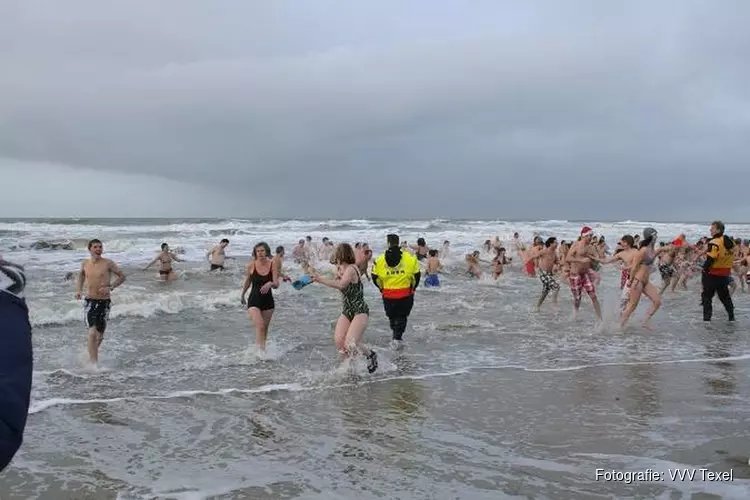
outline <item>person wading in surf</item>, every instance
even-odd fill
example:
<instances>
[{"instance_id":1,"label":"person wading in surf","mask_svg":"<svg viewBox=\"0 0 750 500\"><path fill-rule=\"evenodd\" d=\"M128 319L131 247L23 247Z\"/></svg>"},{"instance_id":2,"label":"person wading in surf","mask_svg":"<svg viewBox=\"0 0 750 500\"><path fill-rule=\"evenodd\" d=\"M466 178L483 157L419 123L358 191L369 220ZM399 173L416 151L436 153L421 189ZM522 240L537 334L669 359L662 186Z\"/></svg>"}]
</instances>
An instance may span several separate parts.
<instances>
[{"instance_id":1,"label":"person wading in surf","mask_svg":"<svg viewBox=\"0 0 750 500\"><path fill-rule=\"evenodd\" d=\"M364 297L361 273L357 266L354 251L348 243L340 243L333 254L333 260L337 267L337 278L332 280L316 275L312 277L313 281L340 291L343 299L343 308L335 326L334 341L335 345L340 354L347 357L353 357L360 353L366 357L368 373L374 373L378 366L376 352L364 346L363 337L369 319L369 308Z\"/></svg>"},{"instance_id":2,"label":"person wading in surf","mask_svg":"<svg viewBox=\"0 0 750 500\"><path fill-rule=\"evenodd\" d=\"M88 340L87 344L90 363L94 365L98 364L98 353L107 326L107 322L111 305L111 291L123 284L126 278L124 273L120 269L112 260L102 257L103 245L99 239L93 239L87 244L91 257L82 263L78 277L75 296L76 300L81 299L84 282L88 284L85 300L85 319L88 329ZM115 283L110 283L112 273L117 277Z\"/></svg>"},{"instance_id":3,"label":"person wading in surf","mask_svg":"<svg viewBox=\"0 0 750 500\"><path fill-rule=\"evenodd\" d=\"M392 344L394 348L400 348L409 316L414 304L414 293L419 284L421 276L421 269L417 260L414 256L400 248L398 235L390 233L387 237L388 249L375 260L371 272L372 281L381 293L385 312L388 318L392 332Z\"/></svg>"},{"instance_id":4,"label":"person wading in surf","mask_svg":"<svg viewBox=\"0 0 750 500\"><path fill-rule=\"evenodd\" d=\"M271 289L279 287L279 277L277 268L270 257L270 247L264 242L260 242L253 247L253 259L248 263L241 296L242 305L247 304L248 315L256 330L256 346L265 353L268 330L275 308L275 304ZM248 290L251 289L246 302L244 297Z\"/></svg>"},{"instance_id":5,"label":"person wading in surf","mask_svg":"<svg viewBox=\"0 0 750 500\"><path fill-rule=\"evenodd\" d=\"M584 226L581 231L581 236L579 240L573 243L566 255L566 262L570 263L570 269L569 284L574 300L574 316L576 316L579 310L583 291L585 290L591 299L594 307L597 318L601 321L602 317L600 304L596 293L596 289L594 284L595 276L591 268L591 253L590 249L593 232L590 227Z\"/></svg>"}]
</instances>

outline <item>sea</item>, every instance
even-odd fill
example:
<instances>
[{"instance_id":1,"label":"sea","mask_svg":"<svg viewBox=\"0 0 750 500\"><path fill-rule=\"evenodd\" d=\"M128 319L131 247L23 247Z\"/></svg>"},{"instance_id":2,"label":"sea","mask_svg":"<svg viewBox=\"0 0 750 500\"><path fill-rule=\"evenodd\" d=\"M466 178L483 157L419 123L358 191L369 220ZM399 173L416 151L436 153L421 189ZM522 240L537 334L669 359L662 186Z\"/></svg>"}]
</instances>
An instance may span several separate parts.
<instances>
[{"instance_id":1,"label":"sea","mask_svg":"<svg viewBox=\"0 0 750 500\"><path fill-rule=\"evenodd\" d=\"M734 296L738 320L731 324L717 299L712 323L702 322L699 280L692 279L687 289L665 294L650 331L638 326L650 302L644 298L625 332L618 328L619 267L604 266L599 291L605 320L598 325L589 299L584 297L580 315L573 319L571 292L563 285L557 310L548 301L537 314L533 309L542 287L538 279L524 275L516 262L496 281L485 264L482 279L469 279L463 257L496 236L508 242L515 231L527 242L537 235L573 240L587 224L613 247L618 238L654 226L663 242L684 233L691 242L707 234L709 223L463 220L5 219L0 221L0 255L26 267L35 360L31 403L23 447L0 477L0 499L166 499L187 500L210 499L478 499L750 499L750 295L738 289ZM315 284L296 290L286 282L275 292L276 308L270 328L268 353L259 353L254 346L254 330L240 301L243 273L254 244L283 245L289 255L300 237L369 243L377 256L390 232L413 244L419 236L438 249L446 239L451 247L439 289L418 288L401 350L391 349L388 323L376 288L366 283L365 293L371 312L365 340L379 354L379 370L369 375L362 360L340 361L331 334L342 305L338 291ZM87 257L86 242L93 237L104 241L104 255L118 263L128 279L115 293L97 370L85 364L86 336L82 303L74 298L75 282L66 278ZM142 270L166 241L187 262L174 264L180 279L167 283L158 282L155 269ZM229 240L227 271L211 274L204 254L226 236ZM750 239L749 224L728 224L727 234ZM294 278L302 272L288 256L283 270ZM705 472L727 472L725 480L709 481Z\"/></svg>"}]
</instances>

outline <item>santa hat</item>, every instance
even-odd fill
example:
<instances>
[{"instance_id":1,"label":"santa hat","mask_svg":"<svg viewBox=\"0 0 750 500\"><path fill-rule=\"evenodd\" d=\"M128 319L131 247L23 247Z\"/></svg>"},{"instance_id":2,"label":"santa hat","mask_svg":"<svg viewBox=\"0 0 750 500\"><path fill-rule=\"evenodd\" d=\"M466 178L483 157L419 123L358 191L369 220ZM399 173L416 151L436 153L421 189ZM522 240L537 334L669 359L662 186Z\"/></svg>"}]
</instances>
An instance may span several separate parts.
<instances>
[{"instance_id":1,"label":"santa hat","mask_svg":"<svg viewBox=\"0 0 750 500\"><path fill-rule=\"evenodd\" d=\"M582 236L593 235L593 229L588 226L584 226L581 230L581 231L580 235Z\"/></svg>"}]
</instances>

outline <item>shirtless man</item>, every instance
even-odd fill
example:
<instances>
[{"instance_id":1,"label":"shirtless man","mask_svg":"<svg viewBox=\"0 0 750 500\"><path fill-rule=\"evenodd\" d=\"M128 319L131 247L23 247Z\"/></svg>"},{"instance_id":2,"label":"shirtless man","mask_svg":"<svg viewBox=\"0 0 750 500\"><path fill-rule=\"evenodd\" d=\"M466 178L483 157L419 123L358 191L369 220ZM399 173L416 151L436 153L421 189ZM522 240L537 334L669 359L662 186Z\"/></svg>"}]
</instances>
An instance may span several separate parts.
<instances>
[{"instance_id":1,"label":"shirtless man","mask_svg":"<svg viewBox=\"0 0 750 500\"><path fill-rule=\"evenodd\" d=\"M544 246L535 246L530 252L530 257L537 262L537 267L540 271L539 275L542 285L542 291L535 310L537 313L540 309L542 304L551 290L553 293L553 302L556 310L558 295L560 287L554 276L554 269L557 262L557 252L558 244L555 237L550 237L544 242Z\"/></svg>"},{"instance_id":2,"label":"shirtless man","mask_svg":"<svg viewBox=\"0 0 750 500\"><path fill-rule=\"evenodd\" d=\"M297 244L294 248L292 254L294 262L301 265L308 262L307 254L305 246L305 239L300 239Z\"/></svg>"},{"instance_id":3,"label":"shirtless man","mask_svg":"<svg viewBox=\"0 0 750 500\"><path fill-rule=\"evenodd\" d=\"M276 272L280 279L285 282L291 282L291 276L286 275L282 272L282 266L285 253L285 250L283 246L279 246L276 248L276 252L272 259L272 264L273 268Z\"/></svg>"},{"instance_id":4,"label":"shirtless man","mask_svg":"<svg viewBox=\"0 0 750 500\"><path fill-rule=\"evenodd\" d=\"M468 266L467 272L470 277L481 278L482 272L481 273L479 254L480 256L480 251L475 251L470 254L466 255L465 259Z\"/></svg>"},{"instance_id":5,"label":"shirtless man","mask_svg":"<svg viewBox=\"0 0 750 500\"><path fill-rule=\"evenodd\" d=\"M370 278L368 272L368 267L370 262L372 258L372 251L367 243L362 243L360 248L360 252L355 258L355 262L361 276L364 276L369 282Z\"/></svg>"},{"instance_id":6,"label":"shirtless man","mask_svg":"<svg viewBox=\"0 0 750 500\"><path fill-rule=\"evenodd\" d=\"M126 279L125 275L113 261L102 257L103 245L101 241L96 238L88 242L88 247L91 257L82 263L78 277L75 296L76 300L81 300L83 286L86 281L88 285L85 297L85 314L88 331L88 339L87 343L89 360L95 367L98 362L98 353L106 328L111 302L110 297L111 291L120 286ZM110 283L112 273L118 277L114 283Z\"/></svg>"},{"instance_id":7,"label":"shirtless man","mask_svg":"<svg viewBox=\"0 0 750 500\"><path fill-rule=\"evenodd\" d=\"M581 231L581 238L577 241L573 243L566 255L566 262L570 263L570 269L569 284L574 300L574 317L577 316L580 306L583 291L585 290L591 299L598 319L602 320L601 309L596 293L594 282L595 276L591 268L591 242L593 235L592 229L588 226L584 226Z\"/></svg>"},{"instance_id":8,"label":"shirtless man","mask_svg":"<svg viewBox=\"0 0 750 500\"><path fill-rule=\"evenodd\" d=\"M223 271L224 269L225 259L230 259L225 254L225 249L229 243L228 239L225 238L220 241L219 245L218 245L208 252L207 252L206 256L210 263L210 271L220 270Z\"/></svg>"}]
</instances>

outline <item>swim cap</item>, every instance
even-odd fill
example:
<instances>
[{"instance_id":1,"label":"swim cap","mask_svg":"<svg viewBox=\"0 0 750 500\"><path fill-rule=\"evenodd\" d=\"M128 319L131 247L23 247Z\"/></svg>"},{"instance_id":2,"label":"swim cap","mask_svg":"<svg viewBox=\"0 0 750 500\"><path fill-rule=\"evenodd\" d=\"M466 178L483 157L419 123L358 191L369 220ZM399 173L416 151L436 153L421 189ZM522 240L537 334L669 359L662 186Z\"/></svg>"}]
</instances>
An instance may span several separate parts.
<instances>
[{"instance_id":1,"label":"swim cap","mask_svg":"<svg viewBox=\"0 0 750 500\"><path fill-rule=\"evenodd\" d=\"M657 234L657 232L654 228L648 227L643 230L643 239L656 238Z\"/></svg>"}]
</instances>

